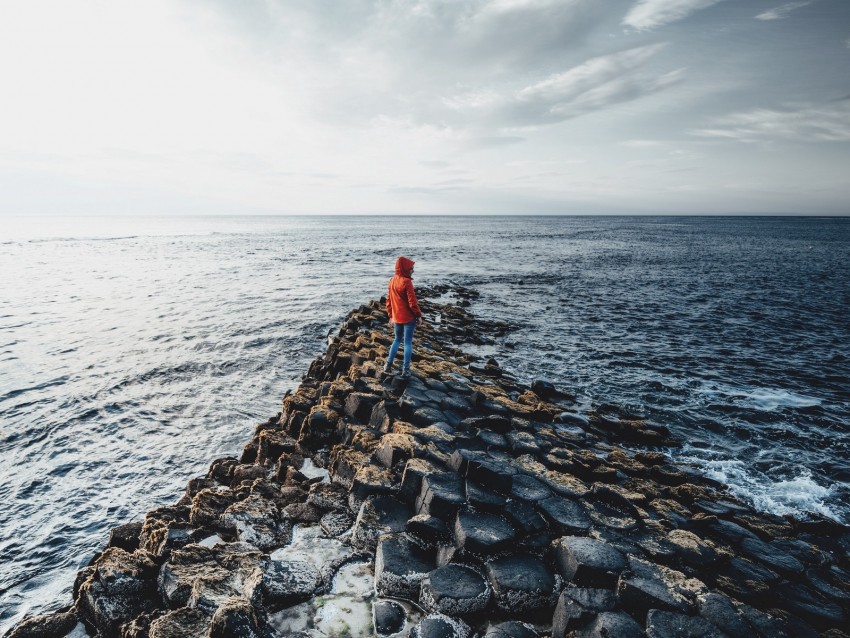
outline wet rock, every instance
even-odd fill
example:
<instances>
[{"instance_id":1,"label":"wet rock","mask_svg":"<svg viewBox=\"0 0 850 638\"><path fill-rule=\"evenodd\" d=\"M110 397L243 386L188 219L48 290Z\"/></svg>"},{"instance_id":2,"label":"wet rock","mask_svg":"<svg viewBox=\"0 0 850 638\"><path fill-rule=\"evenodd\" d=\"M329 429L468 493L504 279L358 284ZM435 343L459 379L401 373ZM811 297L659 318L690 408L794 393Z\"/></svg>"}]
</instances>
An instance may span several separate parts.
<instances>
[{"instance_id":1,"label":"wet rock","mask_svg":"<svg viewBox=\"0 0 850 638\"><path fill-rule=\"evenodd\" d=\"M446 522L441 519L425 514L419 514L408 520L406 526L406 531L410 534L423 542L426 546L435 546L442 543L445 543L451 539L451 533Z\"/></svg>"},{"instance_id":2,"label":"wet rock","mask_svg":"<svg viewBox=\"0 0 850 638\"><path fill-rule=\"evenodd\" d=\"M630 558L629 563L631 570L630 575L623 575L618 582L617 590L620 601L624 609L634 616L641 617L651 609L658 609L689 614L694 612L696 596L706 592L705 585L694 579L688 579L680 572L638 559Z\"/></svg>"},{"instance_id":3,"label":"wet rock","mask_svg":"<svg viewBox=\"0 0 850 638\"><path fill-rule=\"evenodd\" d=\"M510 448L506 438L502 435L489 430L480 430L477 435L477 437L487 448L503 450Z\"/></svg>"},{"instance_id":4,"label":"wet rock","mask_svg":"<svg viewBox=\"0 0 850 638\"><path fill-rule=\"evenodd\" d=\"M480 512L462 511L457 514L453 529L456 546L477 555L488 555L497 553L509 548L517 537L517 532L513 525L504 518L495 514Z\"/></svg>"},{"instance_id":5,"label":"wet rock","mask_svg":"<svg viewBox=\"0 0 850 638\"><path fill-rule=\"evenodd\" d=\"M594 618L598 613L615 609L617 602L615 592L609 589L579 588L568 586L559 596L553 618L552 638L563 638L571 631L586 624Z\"/></svg>"},{"instance_id":6,"label":"wet rock","mask_svg":"<svg viewBox=\"0 0 850 638\"><path fill-rule=\"evenodd\" d=\"M213 480L222 485L230 485L232 477L233 469L238 465L240 461L232 456L216 459L212 462L208 471L208 477Z\"/></svg>"},{"instance_id":7,"label":"wet rock","mask_svg":"<svg viewBox=\"0 0 850 638\"><path fill-rule=\"evenodd\" d=\"M465 503L464 483L460 477L453 473L432 473L423 477L420 491L415 506L418 513L425 513L448 521L454 518L457 512Z\"/></svg>"},{"instance_id":8,"label":"wet rock","mask_svg":"<svg viewBox=\"0 0 850 638\"><path fill-rule=\"evenodd\" d=\"M198 609L182 608L168 613L152 621L149 632L149 638L198 638L208 635L211 619L210 615Z\"/></svg>"},{"instance_id":9,"label":"wet rock","mask_svg":"<svg viewBox=\"0 0 850 638\"><path fill-rule=\"evenodd\" d=\"M271 467L284 454L288 454L297 451L298 447L297 441L284 431L270 430L266 430L260 433L258 441L257 463L262 466ZM234 466L231 475L236 470Z\"/></svg>"},{"instance_id":10,"label":"wet rock","mask_svg":"<svg viewBox=\"0 0 850 638\"><path fill-rule=\"evenodd\" d=\"M748 605L742 605L740 609L741 614L753 630L756 636L763 638L817 638L818 634L812 628L797 620L780 618L754 608Z\"/></svg>"},{"instance_id":11,"label":"wet rock","mask_svg":"<svg viewBox=\"0 0 850 638\"><path fill-rule=\"evenodd\" d=\"M531 433L520 431L513 431L505 434L508 444L515 454L537 454L541 452L541 447Z\"/></svg>"},{"instance_id":12,"label":"wet rock","mask_svg":"<svg viewBox=\"0 0 850 638\"><path fill-rule=\"evenodd\" d=\"M390 496L373 496L364 501L359 511L352 535L351 544L357 551L372 553L377 546L379 537L384 534L391 534L403 532L406 528L411 512L410 508L404 503Z\"/></svg>"},{"instance_id":13,"label":"wet rock","mask_svg":"<svg viewBox=\"0 0 850 638\"><path fill-rule=\"evenodd\" d=\"M543 380L534 380L531 385L531 389L536 395L545 400L557 398L560 394L556 388L551 382Z\"/></svg>"},{"instance_id":14,"label":"wet rock","mask_svg":"<svg viewBox=\"0 0 850 638\"><path fill-rule=\"evenodd\" d=\"M117 547L131 553L139 548L140 541L139 539L143 525L143 521L137 521L114 528L110 531L108 547Z\"/></svg>"},{"instance_id":15,"label":"wet rock","mask_svg":"<svg viewBox=\"0 0 850 638\"><path fill-rule=\"evenodd\" d=\"M421 492L422 484L423 479L426 475L442 471L439 467L430 461L418 458L409 460L405 465L398 497L409 504L413 504Z\"/></svg>"},{"instance_id":16,"label":"wet rock","mask_svg":"<svg viewBox=\"0 0 850 638\"><path fill-rule=\"evenodd\" d=\"M307 503L325 511L343 511L348 510L348 503L347 492L341 484L318 482L310 485L307 499Z\"/></svg>"},{"instance_id":17,"label":"wet rock","mask_svg":"<svg viewBox=\"0 0 850 638\"><path fill-rule=\"evenodd\" d=\"M496 604L503 612L520 613L531 610L554 607L560 588L560 577L553 574L539 558L523 555L513 555L488 562L486 566L487 576L493 590Z\"/></svg>"},{"instance_id":18,"label":"wet rock","mask_svg":"<svg viewBox=\"0 0 850 638\"><path fill-rule=\"evenodd\" d=\"M387 495L395 493L399 490L389 469L378 467L370 464L360 467L353 478L349 498L349 504L352 510L356 510L367 497L374 495Z\"/></svg>"},{"instance_id":19,"label":"wet rock","mask_svg":"<svg viewBox=\"0 0 850 638\"><path fill-rule=\"evenodd\" d=\"M411 632L411 638L469 638L471 635L471 629L463 621L456 619L437 613L432 613L425 617L415 626Z\"/></svg>"},{"instance_id":20,"label":"wet rock","mask_svg":"<svg viewBox=\"0 0 850 638\"><path fill-rule=\"evenodd\" d=\"M847 617L841 607L802 583L782 582L775 586L772 591L778 594L783 603L783 608L811 623L815 626L824 628L847 623Z\"/></svg>"},{"instance_id":21,"label":"wet rock","mask_svg":"<svg viewBox=\"0 0 850 638\"><path fill-rule=\"evenodd\" d=\"M610 611L599 613L593 621L576 631L575 638L643 638L645 634L642 626L626 613Z\"/></svg>"},{"instance_id":22,"label":"wet rock","mask_svg":"<svg viewBox=\"0 0 850 638\"><path fill-rule=\"evenodd\" d=\"M267 560L247 580L245 586L245 593L252 601L259 602L272 611L282 609L310 599L319 589L322 584L322 575L312 562L300 561L289 561Z\"/></svg>"},{"instance_id":23,"label":"wet rock","mask_svg":"<svg viewBox=\"0 0 850 638\"><path fill-rule=\"evenodd\" d=\"M338 483L347 488L351 488L354 477L359 469L369 463L369 457L362 452L339 445L334 447L331 457L331 462L330 473L333 481Z\"/></svg>"},{"instance_id":24,"label":"wet rock","mask_svg":"<svg viewBox=\"0 0 850 638\"><path fill-rule=\"evenodd\" d=\"M536 479L528 475L522 474L518 474L513 478L511 492L511 498L518 499L534 503L551 497L552 494L548 487Z\"/></svg>"},{"instance_id":25,"label":"wet rock","mask_svg":"<svg viewBox=\"0 0 850 638\"><path fill-rule=\"evenodd\" d=\"M211 621L208 638L260 638L262 635L260 631L255 610L248 600L241 597L230 597L215 612Z\"/></svg>"},{"instance_id":26,"label":"wet rock","mask_svg":"<svg viewBox=\"0 0 850 638\"><path fill-rule=\"evenodd\" d=\"M587 503L586 508L588 515L592 521L598 525L621 531L629 531L637 529L640 525L641 521L637 516L633 516L631 513L604 501L596 501L598 502Z\"/></svg>"},{"instance_id":27,"label":"wet rock","mask_svg":"<svg viewBox=\"0 0 850 638\"><path fill-rule=\"evenodd\" d=\"M72 631L78 622L77 614L72 610L28 617L16 624L8 633L4 634L5 638L62 638Z\"/></svg>"},{"instance_id":28,"label":"wet rock","mask_svg":"<svg viewBox=\"0 0 850 638\"><path fill-rule=\"evenodd\" d=\"M355 522L355 517L348 511L331 511L321 517L320 521L320 525L323 531L330 537L336 537L340 536L352 528Z\"/></svg>"},{"instance_id":29,"label":"wet rock","mask_svg":"<svg viewBox=\"0 0 850 638\"><path fill-rule=\"evenodd\" d=\"M793 556L771 544L757 539L750 538L746 538L741 541L740 547L743 554L753 559L761 562L778 571L792 575L798 575L802 573L804 569L803 564Z\"/></svg>"},{"instance_id":30,"label":"wet rock","mask_svg":"<svg viewBox=\"0 0 850 638\"><path fill-rule=\"evenodd\" d=\"M242 543L219 543L213 547L209 547L193 544L172 552L171 556L160 569L158 579L160 593L166 603L173 608L188 606L190 599L212 606L232 595L241 595L244 584L260 564L263 554L252 546Z\"/></svg>"},{"instance_id":31,"label":"wet rock","mask_svg":"<svg viewBox=\"0 0 850 638\"><path fill-rule=\"evenodd\" d=\"M406 614L404 608L399 604L395 602L387 600L379 600L373 604L373 622L375 634L379 636L390 636L399 633L404 628L406 620Z\"/></svg>"},{"instance_id":32,"label":"wet rock","mask_svg":"<svg viewBox=\"0 0 850 638\"><path fill-rule=\"evenodd\" d=\"M81 585L77 602L81 615L107 637L116 635L122 624L145 612L151 611L155 608L158 598L156 588L157 566L153 556L143 550L137 550L131 554L119 548L113 547L105 550L96 563L94 571L88 580Z\"/></svg>"},{"instance_id":33,"label":"wet rock","mask_svg":"<svg viewBox=\"0 0 850 638\"><path fill-rule=\"evenodd\" d=\"M375 588L379 595L417 600L422 579L435 568L433 557L402 535L383 536L379 541L375 556Z\"/></svg>"},{"instance_id":34,"label":"wet rock","mask_svg":"<svg viewBox=\"0 0 850 638\"><path fill-rule=\"evenodd\" d=\"M491 595L490 586L481 573L469 566L457 564L449 564L433 570L422 580L419 601L426 610L439 612L454 617L471 615L484 611L489 603Z\"/></svg>"},{"instance_id":35,"label":"wet rock","mask_svg":"<svg viewBox=\"0 0 850 638\"><path fill-rule=\"evenodd\" d=\"M831 569L815 568L811 568L806 571L806 575L811 585L822 594L844 606L846 608L850 607L850 574L836 566Z\"/></svg>"},{"instance_id":36,"label":"wet rock","mask_svg":"<svg viewBox=\"0 0 850 638\"><path fill-rule=\"evenodd\" d=\"M345 400L344 409L345 414L364 424L370 423L372 412L375 405L381 400L381 396L359 392L351 392Z\"/></svg>"},{"instance_id":37,"label":"wet rock","mask_svg":"<svg viewBox=\"0 0 850 638\"><path fill-rule=\"evenodd\" d=\"M510 621L489 626L483 638L537 638L538 634L531 626L521 622L515 621Z\"/></svg>"},{"instance_id":38,"label":"wet rock","mask_svg":"<svg viewBox=\"0 0 850 638\"><path fill-rule=\"evenodd\" d=\"M678 613L654 609L649 611L647 617L646 634L647 638L727 638L726 634L721 631L705 619L698 616L689 616Z\"/></svg>"},{"instance_id":39,"label":"wet rock","mask_svg":"<svg viewBox=\"0 0 850 638\"><path fill-rule=\"evenodd\" d=\"M460 428L465 431L485 429L493 431L501 434L505 434L511 430L512 426L510 418L501 414L493 414L487 416L466 418L460 423Z\"/></svg>"},{"instance_id":40,"label":"wet rock","mask_svg":"<svg viewBox=\"0 0 850 638\"><path fill-rule=\"evenodd\" d=\"M385 467L390 468L394 467L397 463L404 462L414 456L417 445L415 439L408 435L394 433L390 433L383 436L375 453L375 458Z\"/></svg>"},{"instance_id":41,"label":"wet rock","mask_svg":"<svg viewBox=\"0 0 850 638\"><path fill-rule=\"evenodd\" d=\"M204 489L193 497L189 520L194 527L217 527L220 517L226 509L239 500L240 494L233 490Z\"/></svg>"},{"instance_id":42,"label":"wet rock","mask_svg":"<svg viewBox=\"0 0 850 638\"><path fill-rule=\"evenodd\" d=\"M506 497L495 493L485 489L473 481L467 480L465 486L466 496L468 504L475 509L488 512L497 512L502 511L506 503Z\"/></svg>"},{"instance_id":43,"label":"wet rock","mask_svg":"<svg viewBox=\"0 0 850 638\"><path fill-rule=\"evenodd\" d=\"M578 534L585 533L592 525L591 521L584 508L580 502L556 496L543 500L537 504L557 532L563 534Z\"/></svg>"},{"instance_id":44,"label":"wet rock","mask_svg":"<svg viewBox=\"0 0 850 638\"><path fill-rule=\"evenodd\" d=\"M401 413L395 405L386 401L378 401L373 408L368 423L369 427L383 433L390 432L395 421L400 419Z\"/></svg>"},{"instance_id":45,"label":"wet rock","mask_svg":"<svg viewBox=\"0 0 850 638\"><path fill-rule=\"evenodd\" d=\"M695 534L686 530L676 529L669 532L666 539L671 543L683 563L696 567L703 568L713 564L717 559L717 554L715 550Z\"/></svg>"},{"instance_id":46,"label":"wet rock","mask_svg":"<svg viewBox=\"0 0 850 638\"><path fill-rule=\"evenodd\" d=\"M291 539L291 525L280 520L280 513L275 503L258 495L253 495L228 507L220 518L221 525L236 531L239 540L250 544L260 549L267 550L286 543Z\"/></svg>"},{"instance_id":47,"label":"wet rock","mask_svg":"<svg viewBox=\"0 0 850 638\"><path fill-rule=\"evenodd\" d=\"M553 549L561 573L566 581L582 587L601 587L614 586L620 575L627 565L625 557L622 553L610 545L601 541L585 537L567 536L560 539L554 543Z\"/></svg>"},{"instance_id":48,"label":"wet rock","mask_svg":"<svg viewBox=\"0 0 850 638\"><path fill-rule=\"evenodd\" d=\"M697 603L700 615L722 631L731 638L746 638L752 635L751 629L741 616L729 598L717 592L711 592L698 598Z\"/></svg>"}]
</instances>

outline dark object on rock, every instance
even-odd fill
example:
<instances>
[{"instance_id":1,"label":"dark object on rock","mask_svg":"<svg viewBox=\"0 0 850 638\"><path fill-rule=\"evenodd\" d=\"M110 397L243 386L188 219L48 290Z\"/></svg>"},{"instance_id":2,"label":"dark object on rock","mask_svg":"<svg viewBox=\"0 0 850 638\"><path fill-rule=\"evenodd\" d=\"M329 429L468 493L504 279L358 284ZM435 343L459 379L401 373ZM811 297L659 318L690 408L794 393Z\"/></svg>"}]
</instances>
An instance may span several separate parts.
<instances>
[{"instance_id":1,"label":"dark object on rock","mask_svg":"<svg viewBox=\"0 0 850 638\"><path fill-rule=\"evenodd\" d=\"M402 535L384 536L378 543L375 558L375 587L379 595L404 598L412 600L418 599L421 581L435 566L433 558Z\"/></svg>"},{"instance_id":2,"label":"dark object on rock","mask_svg":"<svg viewBox=\"0 0 850 638\"><path fill-rule=\"evenodd\" d=\"M310 599L318 590L322 582L321 575L313 563L304 561L283 561L269 560L246 582L245 590L252 600L261 600L264 606L273 611L285 608Z\"/></svg>"},{"instance_id":3,"label":"dark object on rock","mask_svg":"<svg viewBox=\"0 0 850 638\"><path fill-rule=\"evenodd\" d=\"M726 634L706 620L698 616L689 616L678 613L654 609L648 612L647 619L646 634L647 638L727 638Z\"/></svg>"},{"instance_id":4,"label":"dark object on rock","mask_svg":"<svg viewBox=\"0 0 850 638\"><path fill-rule=\"evenodd\" d=\"M516 621L510 621L490 626L485 634L484 638L537 638L538 634L527 624Z\"/></svg>"},{"instance_id":5,"label":"dark object on rock","mask_svg":"<svg viewBox=\"0 0 850 638\"><path fill-rule=\"evenodd\" d=\"M67 611L35 616L25 618L12 628L10 632L5 634L5 638L60 638L65 636L77 625L78 621L75 611Z\"/></svg>"},{"instance_id":6,"label":"dark object on rock","mask_svg":"<svg viewBox=\"0 0 850 638\"><path fill-rule=\"evenodd\" d=\"M533 380L531 386L531 390L542 399L546 400L558 397L560 393L552 383L544 380Z\"/></svg>"},{"instance_id":7,"label":"dark object on rock","mask_svg":"<svg viewBox=\"0 0 850 638\"><path fill-rule=\"evenodd\" d=\"M602 612L590 623L576 632L575 638L644 638L644 629L630 616L622 612Z\"/></svg>"},{"instance_id":8,"label":"dark object on rock","mask_svg":"<svg viewBox=\"0 0 850 638\"><path fill-rule=\"evenodd\" d=\"M621 573L626 568L626 560L622 553L607 543L585 537L568 536L562 538L555 542L554 547L555 554L561 573L566 581L582 587L603 587L615 585Z\"/></svg>"},{"instance_id":9,"label":"dark object on rock","mask_svg":"<svg viewBox=\"0 0 850 638\"><path fill-rule=\"evenodd\" d=\"M239 597L231 597L222 604L215 612L212 619L209 632L209 638L257 638L261 636L254 607L246 599Z\"/></svg>"},{"instance_id":10,"label":"dark object on rock","mask_svg":"<svg viewBox=\"0 0 850 638\"><path fill-rule=\"evenodd\" d=\"M419 601L426 610L440 612L455 617L472 615L485 610L490 600L491 594L490 586L481 573L469 566L457 564L448 564L431 572L422 580Z\"/></svg>"},{"instance_id":11,"label":"dark object on rock","mask_svg":"<svg viewBox=\"0 0 850 638\"><path fill-rule=\"evenodd\" d=\"M393 601L387 600L379 600L373 604L373 622L376 635L381 636L390 636L399 633L404 627L406 620L406 616L404 608L399 604Z\"/></svg>"},{"instance_id":12,"label":"dark object on rock","mask_svg":"<svg viewBox=\"0 0 850 638\"><path fill-rule=\"evenodd\" d=\"M541 560L531 556L514 555L488 562L486 568L488 578L493 589L496 603L501 610L512 613L520 613L530 610L555 607L560 587L560 577L553 575Z\"/></svg>"},{"instance_id":13,"label":"dark object on rock","mask_svg":"<svg viewBox=\"0 0 850 638\"><path fill-rule=\"evenodd\" d=\"M411 633L411 638L468 638L471 634L471 630L463 621L451 618L442 614L437 613L433 613L422 619L413 629Z\"/></svg>"}]
</instances>

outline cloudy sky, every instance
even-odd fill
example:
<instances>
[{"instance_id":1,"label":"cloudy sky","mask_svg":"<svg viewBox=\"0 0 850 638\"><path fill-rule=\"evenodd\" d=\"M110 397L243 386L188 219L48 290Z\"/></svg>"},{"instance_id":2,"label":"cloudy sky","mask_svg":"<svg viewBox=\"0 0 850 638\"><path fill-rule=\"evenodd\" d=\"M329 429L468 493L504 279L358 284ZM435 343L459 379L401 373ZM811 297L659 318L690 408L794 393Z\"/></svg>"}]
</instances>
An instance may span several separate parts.
<instances>
[{"instance_id":1,"label":"cloudy sky","mask_svg":"<svg viewBox=\"0 0 850 638\"><path fill-rule=\"evenodd\" d=\"M850 214L850 2L843 0L186 0L4 0L0 5L0 214L443 213L769 213Z\"/></svg>"}]
</instances>

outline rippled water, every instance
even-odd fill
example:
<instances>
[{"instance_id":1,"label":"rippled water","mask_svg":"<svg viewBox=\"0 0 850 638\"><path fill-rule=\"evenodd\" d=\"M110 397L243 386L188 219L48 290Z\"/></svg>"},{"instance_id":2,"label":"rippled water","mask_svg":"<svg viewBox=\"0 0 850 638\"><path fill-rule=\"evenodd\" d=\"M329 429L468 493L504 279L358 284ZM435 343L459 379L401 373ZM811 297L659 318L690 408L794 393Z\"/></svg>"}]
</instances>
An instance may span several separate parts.
<instances>
[{"instance_id":1,"label":"rippled water","mask_svg":"<svg viewBox=\"0 0 850 638\"><path fill-rule=\"evenodd\" d=\"M0 620L1 631L21 615L68 603L74 575L106 541L109 528L141 517L149 508L177 500L188 478L204 471L213 457L237 454L257 423L276 413L285 390L295 388L311 359L324 350L326 335L352 307L383 294L395 255L403 253L417 260L417 284L457 281L483 292L471 310L522 326L491 353L522 379L548 378L579 396L582 407L612 402L670 427L686 444L676 458L694 461L762 509L781 513L811 511L850 521L850 353L850 219L728 218L244 218L28 220L0 218Z\"/></svg>"}]
</instances>

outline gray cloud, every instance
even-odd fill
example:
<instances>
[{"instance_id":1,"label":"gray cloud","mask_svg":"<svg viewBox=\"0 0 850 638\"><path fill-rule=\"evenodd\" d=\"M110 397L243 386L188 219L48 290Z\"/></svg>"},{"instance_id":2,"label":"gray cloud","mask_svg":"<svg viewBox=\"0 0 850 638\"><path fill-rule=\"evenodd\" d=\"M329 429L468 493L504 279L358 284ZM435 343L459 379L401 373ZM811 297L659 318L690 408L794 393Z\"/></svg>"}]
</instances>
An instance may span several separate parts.
<instances>
[{"instance_id":1,"label":"gray cloud","mask_svg":"<svg viewBox=\"0 0 850 638\"><path fill-rule=\"evenodd\" d=\"M812 142L850 142L850 99L843 100L824 105L808 104L782 110L768 109L755 109L750 111L735 113L715 119L710 126L692 130L692 134L704 138L733 140L741 142L779 141Z\"/></svg>"},{"instance_id":2,"label":"gray cloud","mask_svg":"<svg viewBox=\"0 0 850 638\"><path fill-rule=\"evenodd\" d=\"M623 25L640 30L647 30L681 20L695 12L711 6L724 0L638 0L623 19Z\"/></svg>"}]
</instances>

